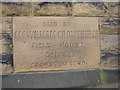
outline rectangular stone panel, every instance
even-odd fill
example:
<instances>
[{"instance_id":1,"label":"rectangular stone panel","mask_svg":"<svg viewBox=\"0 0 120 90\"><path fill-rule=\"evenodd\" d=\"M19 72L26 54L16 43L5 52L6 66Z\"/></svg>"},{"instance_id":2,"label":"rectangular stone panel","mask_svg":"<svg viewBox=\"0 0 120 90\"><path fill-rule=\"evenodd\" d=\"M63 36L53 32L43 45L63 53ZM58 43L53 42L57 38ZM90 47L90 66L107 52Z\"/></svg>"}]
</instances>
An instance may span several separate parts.
<instances>
[{"instance_id":1,"label":"rectangular stone panel","mask_svg":"<svg viewBox=\"0 0 120 90\"><path fill-rule=\"evenodd\" d=\"M100 59L100 44L99 37L98 22L98 18L94 17L88 18L90 17L14 17L13 20L13 48L14 68L15 72L28 71L33 71L54 70L58 70L75 69L79 69L94 68L98 67L98 66Z\"/></svg>"}]
</instances>

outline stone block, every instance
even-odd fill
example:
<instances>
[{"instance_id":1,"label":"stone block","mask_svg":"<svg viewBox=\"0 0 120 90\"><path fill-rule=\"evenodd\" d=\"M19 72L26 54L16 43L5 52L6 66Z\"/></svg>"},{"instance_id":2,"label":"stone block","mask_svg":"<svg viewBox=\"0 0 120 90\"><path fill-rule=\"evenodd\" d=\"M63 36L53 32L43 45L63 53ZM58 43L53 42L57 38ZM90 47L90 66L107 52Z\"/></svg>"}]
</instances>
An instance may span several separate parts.
<instances>
[{"instance_id":1,"label":"stone block","mask_svg":"<svg viewBox=\"0 0 120 90\"><path fill-rule=\"evenodd\" d=\"M12 53L12 39L11 35L4 34L0 34L0 44L1 48L0 49L0 53L2 53L7 54Z\"/></svg>"},{"instance_id":2,"label":"stone block","mask_svg":"<svg viewBox=\"0 0 120 90\"><path fill-rule=\"evenodd\" d=\"M103 17L105 18L101 18L99 19L100 27L100 33L103 34L112 35L119 34L119 31L118 31L120 28L119 24L120 20L120 19L116 18L109 18Z\"/></svg>"},{"instance_id":3,"label":"stone block","mask_svg":"<svg viewBox=\"0 0 120 90\"><path fill-rule=\"evenodd\" d=\"M110 51L116 51L120 50L119 46L118 45L118 44L120 40L118 35L102 35L100 36L101 44L101 50Z\"/></svg>"},{"instance_id":4,"label":"stone block","mask_svg":"<svg viewBox=\"0 0 120 90\"><path fill-rule=\"evenodd\" d=\"M120 6L120 3L116 2L113 2L109 3L109 16L112 17L117 17L118 19L119 15L120 9L119 10Z\"/></svg>"},{"instance_id":5,"label":"stone block","mask_svg":"<svg viewBox=\"0 0 120 90\"><path fill-rule=\"evenodd\" d=\"M12 74L13 72L13 67L9 64L4 64L0 65L3 67L1 67L0 68L2 68L2 74ZM1 64L1 63L0 62L0 64Z\"/></svg>"},{"instance_id":6,"label":"stone block","mask_svg":"<svg viewBox=\"0 0 120 90\"><path fill-rule=\"evenodd\" d=\"M88 16L108 16L108 3L98 2L92 2L86 3L80 2L82 3L78 2L80 3L74 3L73 5L73 9L72 7L73 11L73 15L76 16L85 16L83 17Z\"/></svg>"},{"instance_id":7,"label":"stone block","mask_svg":"<svg viewBox=\"0 0 120 90\"><path fill-rule=\"evenodd\" d=\"M0 20L0 24L2 28L1 31L1 33L12 33L12 17L2 17Z\"/></svg>"},{"instance_id":8,"label":"stone block","mask_svg":"<svg viewBox=\"0 0 120 90\"><path fill-rule=\"evenodd\" d=\"M29 16L31 13L31 6L29 2L3 2L2 5L2 16Z\"/></svg>"},{"instance_id":9,"label":"stone block","mask_svg":"<svg viewBox=\"0 0 120 90\"><path fill-rule=\"evenodd\" d=\"M33 12L35 16L68 16L70 11L70 7L71 8L69 4L63 3L33 3L32 7L33 5Z\"/></svg>"}]
</instances>

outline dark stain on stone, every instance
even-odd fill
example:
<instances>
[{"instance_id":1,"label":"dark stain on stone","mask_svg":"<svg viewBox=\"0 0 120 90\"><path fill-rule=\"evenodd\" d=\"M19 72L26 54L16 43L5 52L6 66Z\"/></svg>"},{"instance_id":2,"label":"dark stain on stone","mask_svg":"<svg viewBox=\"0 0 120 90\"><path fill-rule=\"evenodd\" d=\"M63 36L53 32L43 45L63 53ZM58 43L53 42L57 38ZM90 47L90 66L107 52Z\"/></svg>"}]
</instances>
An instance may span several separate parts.
<instances>
[{"instance_id":1,"label":"dark stain on stone","mask_svg":"<svg viewBox=\"0 0 120 90\"><path fill-rule=\"evenodd\" d=\"M91 2L91 4L95 6L97 9L106 10L107 10L107 6L102 2Z\"/></svg>"},{"instance_id":2,"label":"dark stain on stone","mask_svg":"<svg viewBox=\"0 0 120 90\"><path fill-rule=\"evenodd\" d=\"M103 52L102 55L104 55L100 57L103 59L107 59L109 57L118 57L120 54L119 52L113 53L115 52L111 53L113 52Z\"/></svg>"},{"instance_id":3,"label":"dark stain on stone","mask_svg":"<svg viewBox=\"0 0 120 90\"><path fill-rule=\"evenodd\" d=\"M13 55L11 54L0 54L0 63L10 64L13 65Z\"/></svg>"},{"instance_id":4,"label":"dark stain on stone","mask_svg":"<svg viewBox=\"0 0 120 90\"><path fill-rule=\"evenodd\" d=\"M12 40L12 39L11 35L7 34L0 34L0 39L7 39Z\"/></svg>"}]
</instances>

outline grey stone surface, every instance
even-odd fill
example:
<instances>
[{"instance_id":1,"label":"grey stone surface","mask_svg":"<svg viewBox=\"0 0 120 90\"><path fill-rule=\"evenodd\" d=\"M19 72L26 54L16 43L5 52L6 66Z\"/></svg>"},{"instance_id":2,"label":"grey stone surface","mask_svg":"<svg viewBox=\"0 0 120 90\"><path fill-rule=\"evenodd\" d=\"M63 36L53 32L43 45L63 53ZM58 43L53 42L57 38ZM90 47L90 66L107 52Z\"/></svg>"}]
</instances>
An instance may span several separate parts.
<instances>
[{"instance_id":1,"label":"grey stone surface","mask_svg":"<svg viewBox=\"0 0 120 90\"><path fill-rule=\"evenodd\" d=\"M116 51L120 50L119 46L118 46L120 41L120 37L119 39L120 35L106 35L102 34L100 35L101 45L101 50L112 51Z\"/></svg>"},{"instance_id":2,"label":"grey stone surface","mask_svg":"<svg viewBox=\"0 0 120 90\"><path fill-rule=\"evenodd\" d=\"M103 34L111 35L115 34L119 34L120 25L119 27L120 19L118 18L112 18L102 17L104 18L99 18L99 20L100 26L99 24L100 28L100 33Z\"/></svg>"},{"instance_id":3,"label":"grey stone surface","mask_svg":"<svg viewBox=\"0 0 120 90\"><path fill-rule=\"evenodd\" d=\"M21 74L5 75L3 77L3 82L2 80L3 86L3 88L57 88L74 87L78 87L91 85L95 85L99 84L99 77L98 72L97 70L85 71L79 71L75 70L77 71L58 71L42 72L34 73L36 72L29 74L30 73L26 74Z\"/></svg>"},{"instance_id":4,"label":"grey stone surface","mask_svg":"<svg viewBox=\"0 0 120 90\"><path fill-rule=\"evenodd\" d=\"M8 75L3 75L2 78L3 88L91 88L102 88L103 86L107 88L112 88L116 87L117 89L117 85L115 84L119 83L118 79L118 75L119 75L118 69L102 69L98 70L92 69L94 70L77 70L61 71L55 71L39 72L27 72L19 73ZM111 85L111 87L107 87L110 85ZM113 86L114 85L116 86Z\"/></svg>"},{"instance_id":5,"label":"grey stone surface","mask_svg":"<svg viewBox=\"0 0 120 90\"><path fill-rule=\"evenodd\" d=\"M101 40L100 38L101 42L101 65L103 65L103 67L107 67L107 66L109 67L112 66L110 67L114 66L118 66L119 62L119 58L118 58L120 54L119 41L120 41L119 36L120 35L102 35L100 36Z\"/></svg>"},{"instance_id":6,"label":"grey stone surface","mask_svg":"<svg viewBox=\"0 0 120 90\"><path fill-rule=\"evenodd\" d=\"M0 63L11 64L12 66L13 59L13 55L11 54L0 54Z\"/></svg>"},{"instance_id":7,"label":"grey stone surface","mask_svg":"<svg viewBox=\"0 0 120 90\"><path fill-rule=\"evenodd\" d=\"M91 87L91 88L110 88L111 89L111 88L119 88L119 84L118 83L113 83L114 84L98 85L99 86ZM115 90L115 89L114 89ZM117 89L116 90L117 90Z\"/></svg>"},{"instance_id":8,"label":"grey stone surface","mask_svg":"<svg viewBox=\"0 0 120 90\"><path fill-rule=\"evenodd\" d=\"M120 63L119 64L120 59L118 57L120 56L120 52L116 51L101 51L101 60L100 64L103 68L110 67L108 68L112 67L110 68L115 67L117 68L117 67Z\"/></svg>"}]
</instances>

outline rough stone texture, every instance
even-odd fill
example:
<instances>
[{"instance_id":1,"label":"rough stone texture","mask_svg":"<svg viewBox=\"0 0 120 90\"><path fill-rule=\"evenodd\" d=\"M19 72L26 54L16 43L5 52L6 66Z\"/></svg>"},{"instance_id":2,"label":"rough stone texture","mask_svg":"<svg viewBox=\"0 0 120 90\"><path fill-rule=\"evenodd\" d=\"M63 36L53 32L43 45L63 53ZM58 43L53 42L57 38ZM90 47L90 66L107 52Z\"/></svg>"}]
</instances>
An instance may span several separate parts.
<instances>
[{"instance_id":1,"label":"rough stone texture","mask_svg":"<svg viewBox=\"0 0 120 90\"><path fill-rule=\"evenodd\" d=\"M10 3L3 3L2 6L2 16L8 16L6 17L2 17L4 18L0 19L0 26L2 26L2 28L0 28L0 30L4 30L0 33L3 33L3 35L0 35L0 42L3 48L3 51L0 50L0 64L3 63L3 74L9 74L13 72L12 61L13 60L12 53L12 35L10 35L12 32L12 18L14 16L72 16L70 15L77 16L81 16L86 17L86 16L90 17L93 16L97 17L101 17L99 20L100 26L100 34L105 34L100 36L101 40L101 65L105 66L103 67L110 66L117 66L118 64L119 59L118 57L120 54L118 46L118 38L117 34L119 34L118 31L120 28L118 25L120 21L120 19L118 19L118 15L120 11L118 12L120 4L120 3L101 3L103 2L93 3L12 3L8 2ZM12 16L11 17L7 17L10 16Z\"/></svg>"},{"instance_id":2,"label":"rough stone texture","mask_svg":"<svg viewBox=\"0 0 120 90\"><path fill-rule=\"evenodd\" d=\"M110 34L113 35L114 34L118 34L119 32L118 31L120 28L119 24L120 20L119 18L107 18L103 17L105 18L101 18L99 19L100 27L100 33L103 34L108 34L106 35Z\"/></svg>"},{"instance_id":3,"label":"rough stone texture","mask_svg":"<svg viewBox=\"0 0 120 90\"><path fill-rule=\"evenodd\" d=\"M69 9L70 11L69 4L63 3L34 3L32 4L33 8L33 12L35 16L68 16L69 14Z\"/></svg>"},{"instance_id":4,"label":"rough stone texture","mask_svg":"<svg viewBox=\"0 0 120 90\"><path fill-rule=\"evenodd\" d=\"M108 3L97 2L93 2L91 3L74 3L73 5L73 9L72 7L73 11L74 16L108 16Z\"/></svg>"},{"instance_id":5,"label":"rough stone texture","mask_svg":"<svg viewBox=\"0 0 120 90\"><path fill-rule=\"evenodd\" d=\"M2 3L0 3L0 18L2 15Z\"/></svg>"},{"instance_id":6,"label":"rough stone texture","mask_svg":"<svg viewBox=\"0 0 120 90\"><path fill-rule=\"evenodd\" d=\"M118 51L101 51L101 61L100 65L104 67L108 67L109 66L110 67L115 66L116 67L120 64L119 61L120 59L118 58L120 54L120 52Z\"/></svg>"},{"instance_id":7,"label":"rough stone texture","mask_svg":"<svg viewBox=\"0 0 120 90\"><path fill-rule=\"evenodd\" d=\"M3 48L0 49L0 53L2 53L6 54L4 53L9 54L12 52L12 34L11 36L12 32L12 17L2 17L2 22L0 24L2 26L1 33L3 34L0 34L0 41L2 46L1 47ZM10 35L10 33L11 33L11 34Z\"/></svg>"},{"instance_id":8,"label":"rough stone texture","mask_svg":"<svg viewBox=\"0 0 120 90\"><path fill-rule=\"evenodd\" d=\"M26 2L26 3L17 2L19 3L9 2L7 3L2 3L2 15L5 16L29 16L31 13L31 7L30 3Z\"/></svg>"},{"instance_id":9,"label":"rough stone texture","mask_svg":"<svg viewBox=\"0 0 120 90\"><path fill-rule=\"evenodd\" d=\"M0 63L11 64L12 66L13 59L13 55L11 54L0 54Z\"/></svg>"},{"instance_id":10,"label":"rough stone texture","mask_svg":"<svg viewBox=\"0 0 120 90\"><path fill-rule=\"evenodd\" d=\"M33 15L38 16L67 16L72 14L72 12L74 16L97 16L118 17L118 10L119 10L118 8L120 7L120 3L115 3L109 2L111 3L95 2L85 3L81 2L77 3L50 3L40 2L42 3L35 2L37 3L33 2L32 3L26 2L15 2L17 3L11 2L6 2L8 3L3 3L2 6L2 15L5 16L29 16Z\"/></svg>"},{"instance_id":11,"label":"rough stone texture","mask_svg":"<svg viewBox=\"0 0 120 90\"><path fill-rule=\"evenodd\" d=\"M12 35L9 33L12 33L12 17L4 17L0 18L0 25L2 28L0 30L0 34L1 32L0 37L0 47L1 45L0 52L0 64L3 63L2 66L2 74L11 74L13 71L12 60L13 62L12 53L11 55L12 51Z\"/></svg>"},{"instance_id":12,"label":"rough stone texture","mask_svg":"<svg viewBox=\"0 0 120 90\"><path fill-rule=\"evenodd\" d=\"M113 88L113 90L115 90L115 88L119 88L119 85L120 83L114 83L110 84L106 84L93 86L85 87L86 88L102 88L100 89L108 88L106 89L111 88L109 89Z\"/></svg>"},{"instance_id":13,"label":"rough stone texture","mask_svg":"<svg viewBox=\"0 0 120 90\"><path fill-rule=\"evenodd\" d=\"M11 64L2 64L2 74L9 74L13 73L13 66L12 68ZM1 64L1 63L0 62L0 64Z\"/></svg>"},{"instance_id":14,"label":"rough stone texture","mask_svg":"<svg viewBox=\"0 0 120 90\"><path fill-rule=\"evenodd\" d=\"M0 64L3 63L5 64L2 64L2 70L3 72L1 73L5 74L9 74L13 72L12 62L13 60L11 52L12 54L12 40L11 35L5 34L0 34L0 46L1 44L0 53Z\"/></svg>"},{"instance_id":15,"label":"rough stone texture","mask_svg":"<svg viewBox=\"0 0 120 90\"><path fill-rule=\"evenodd\" d=\"M11 49L9 43L10 42L2 42L2 49L0 49L0 53L11 53ZM0 42L1 44L1 40Z\"/></svg>"},{"instance_id":16,"label":"rough stone texture","mask_svg":"<svg viewBox=\"0 0 120 90\"><path fill-rule=\"evenodd\" d=\"M112 17L118 17L119 16L120 8L119 10L120 6L120 3L116 2L112 2L110 3L109 4L109 16Z\"/></svg>"},{"instance_id":17,"label":"rough stone texture","mask_svg":"<svg viewBox=\"0 0 120 90\"><path fill-rule=\"evenodd\" d=\"M102 49L101 54L101 65L106 66L117 66L118 64L118 56L119 54L118 49L119 51L118 44L118 35L108 35L111 34L116 34L118 33L114 33L117 28L118 22L117 24L118 20L117 22L116 18L103 18L99 19L103 22L100 22L103 24L99 25L102 27L100 27L101 33L103 29L103 32L105 32L106 29L107 31L106 27L109 29L107 30L111 29L111 33L110 31L105 33L103 33L101 34L105 34L107 35L102 35L100 36L101 40L101 51ZM1 37L1 41L4 42L6 42L6 44L4 44L5 49L3 48L4 52L1 53L7 53L5 54L12 53L11 51L12 47L12 36L8 34L3 34ZM5 62L10 62L14 59L8 55L7 56L3 55L7 58L4 58L4 61L1 62L7 63Z\"/></svg>"},{"instance_id":18,"label":"rough stone texture","mask_svg":"<svg viewBox=\"0 0 120 90\"><path fill-rule=\"evenodd\" d=\"M2 32L2 17L0 15L0 35Z\"/></svg>"},{"instance_id":19,"label":"rough stone texture","mask_svg":"<svg viewBox=\"0 0 120 90\"><path fill-rule=\"evenodd\" d=\"M118 43L120 42L120 37L119 39L120 34L119 36L117 35L102 35L100 36L101 44L101 50L112 51L116 51L120 50L120 47L118 47Z\"/></svg>"},{"instance_id":20,"label":"rough stone texture","mask_svg":"<svg viewBox=\"0 0 120 90\"><path fill-rule=\"evenodd\" d=\"M3 48L0 48L0 53L8 54L12 53L12 39L11 35L3 34L2 36L0 33L0 42L2 46L1 47Z\"/></svg>"},{"instance_id":21,"label":"rough stone texture","mask_svg":"<svg viewBox=\"0 0 120 90\"><path fill-rule=\"evenodd\" d=\"M2 22L0 24L2 27L1 31L2 30L1 32L4 33L12 33L12 17L2 17L1 20L2 18Z\"/></svg>"},{"instance_id":22,"label":"rough stone texture","mask_svg":"<svg viewBox=\"0 0 120 90\"><path fill-rule=\"evenodd\" d=\"M110 66L118 66L118 62L119 60L118 56L120 55L120 51L119 53L120 48L118 47L118 43L120 40L118 37L118 35L101 35L101 65L105 66L103 65L107 66L105 65Z\"/></svg>"}]
</instances>

